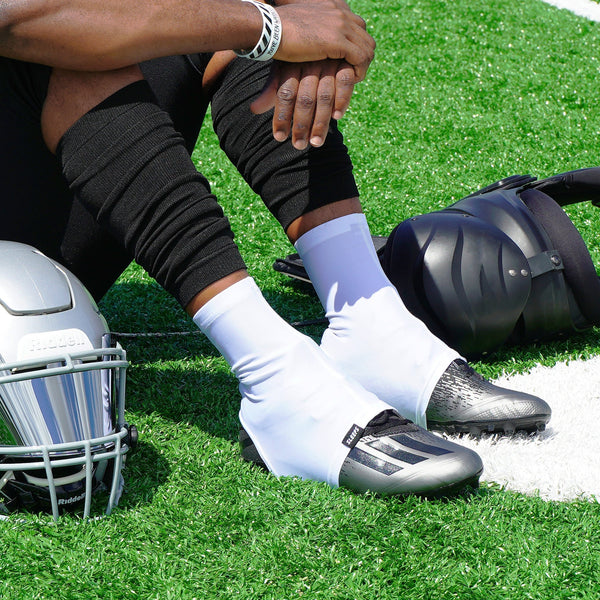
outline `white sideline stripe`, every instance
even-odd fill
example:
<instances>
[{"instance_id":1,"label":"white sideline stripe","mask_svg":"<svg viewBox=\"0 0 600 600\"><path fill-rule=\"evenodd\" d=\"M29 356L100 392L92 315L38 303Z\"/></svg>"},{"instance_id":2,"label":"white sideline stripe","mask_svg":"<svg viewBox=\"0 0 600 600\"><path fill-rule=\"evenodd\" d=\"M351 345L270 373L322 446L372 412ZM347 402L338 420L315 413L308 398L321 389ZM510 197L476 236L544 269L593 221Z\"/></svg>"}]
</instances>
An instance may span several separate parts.
<instances>
[{"instance_id":1,"label":"white sideline stripe","mask_svg":"<svg viewBox=\"0 0 600 600\"><path fill-rule=\"evenodd\" d=\"M547 500L565 500L582 499L600 502L600 356L585 361L581 360L560 363L551 368L538 366L526 374L500 378L497 383L507 387L537 395L545 399L552 408L553 414L547 430L537 435L485 436L479 438L451 436L456 442L477 451L485 463L482 481L500 484L505 489L541 497ZM600 23L600 4L589 0L542 0L548 4Z\"/></svg>"},{"instance_id":2,"label":"white sideline stripe","mask_svg":"<svg viewBox=\"0 0 600 600\"><path fill-rule=\"evenodd\" d=\"M484 463L482 481L498 483L506 489L553 500L586 499L592 501L600 501L600 355L588 360L574 360L551 367L536 366L527 374L520 374L498 379L496 383L505 387L534 394L546 400L551 405L553 416L545 432L532 435L519 434L515 436L484 436L480 439L452 436L453 441L473 449L480 455Z\"/></svg>"},{"instance_id":3,"label":"white sideline stripe","mask_svg":"<svg viewBox=\"0 0 600 600\"><path fill-rule=\"evenodd\" d=\"M561 9L565 9L579 16L585 17L591 20L600 22L600 4L596 3L591 0L542 0L546 3Z\"/></svg>"}]
</instances>

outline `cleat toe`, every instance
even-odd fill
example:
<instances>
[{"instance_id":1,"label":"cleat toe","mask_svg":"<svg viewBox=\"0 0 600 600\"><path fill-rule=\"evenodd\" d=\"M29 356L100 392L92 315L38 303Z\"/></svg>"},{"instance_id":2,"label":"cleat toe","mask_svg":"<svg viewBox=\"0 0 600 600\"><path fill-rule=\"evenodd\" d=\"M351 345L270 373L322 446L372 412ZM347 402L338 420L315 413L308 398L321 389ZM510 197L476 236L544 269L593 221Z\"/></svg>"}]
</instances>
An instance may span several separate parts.
<instances>
[{"instance_id":1,"label":"cleat toe","mask_svg":"<svg viewBox=\"0 0 600 600\"><path fill-rule=\"evenodd\" d=\"M444 373L436 385L430 399L426 414L429 429L448 432L467 433L478 436L484 433L503 433L511 436L517 431L543 431L551 416L551 408L544 400L532 395L499 387L487 380L477 373L463 360L457 360L452 363Z\"/></svg>"}]
</instances>

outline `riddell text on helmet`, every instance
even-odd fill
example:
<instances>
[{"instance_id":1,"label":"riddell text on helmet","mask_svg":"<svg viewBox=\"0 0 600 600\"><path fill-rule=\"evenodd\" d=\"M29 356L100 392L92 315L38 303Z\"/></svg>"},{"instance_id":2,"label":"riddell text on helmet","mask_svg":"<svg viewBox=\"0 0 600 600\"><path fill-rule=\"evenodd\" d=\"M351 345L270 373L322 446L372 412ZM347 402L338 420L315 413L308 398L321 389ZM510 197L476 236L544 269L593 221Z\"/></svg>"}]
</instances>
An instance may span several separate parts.
<instances>
[{"instance_id":1,"label":"riddell text on helmet","mask_svg":"<svg viewBox=\"0 0 600 600\"><path fill-rule=\"evenodd\" d=\"M62 351L69 350L85 350L93 348L90 341L83 331L77 329L69 329L53 332L45 332L37 334L29 334L23 337L19 344L19 358L23 359L35 356L41 356L58 350Z\"/></svg>"}]
</instances>

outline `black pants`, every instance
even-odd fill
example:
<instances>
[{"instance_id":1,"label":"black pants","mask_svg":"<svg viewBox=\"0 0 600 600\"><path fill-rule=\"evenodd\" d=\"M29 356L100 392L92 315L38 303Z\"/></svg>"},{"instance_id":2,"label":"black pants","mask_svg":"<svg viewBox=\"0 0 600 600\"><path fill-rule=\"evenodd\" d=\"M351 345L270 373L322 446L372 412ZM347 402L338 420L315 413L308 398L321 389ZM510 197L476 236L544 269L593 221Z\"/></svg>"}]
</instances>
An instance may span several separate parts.
<instances>
[{"instance_id":1,"label":"black pants","mask_svg":"<svg viewBox=\"0 0 600 600\"><path fill-rule=\"evenodd\" d=\"M0 58L0 203L3 214L0 220L0 239L19 241L36 247L74 272L97 300L105 293L135 256L125 250L122 240L113 238L70 191L56 157L47 150L41 135L40 118L50 75L49 67ZM228 67L211 100L211 110L215 129L223 149L249 184L260 196L284 228L305 212L332 202L357 195L350 162L341 135L333 124L326 144L320 149L295 150L289 142L281 144L273 139L271 132L271 114L251 115L249 103L260 91L268 74L269 65L238 59ZM169 113L175 128L183 136L189 154L193 149L207 109L207 102L202 93L202 75L209 55L168 57L144 63L140 66L160 106ZM201 276L197 287L202 289ZM176 297L178 290L170 290Z\"/></svg>"}]
</instances>

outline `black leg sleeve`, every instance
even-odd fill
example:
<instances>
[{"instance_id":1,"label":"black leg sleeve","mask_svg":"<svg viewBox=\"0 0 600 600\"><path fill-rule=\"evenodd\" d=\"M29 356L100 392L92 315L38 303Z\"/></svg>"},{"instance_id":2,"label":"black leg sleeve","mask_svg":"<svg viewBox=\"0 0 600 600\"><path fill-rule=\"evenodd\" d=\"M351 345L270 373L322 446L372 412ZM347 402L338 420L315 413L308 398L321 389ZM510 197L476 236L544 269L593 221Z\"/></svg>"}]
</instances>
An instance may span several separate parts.
<instances>
[{"instance_id":1,"label":"black leg sleeve","mask_svg":"<svg viewBox=\"0 0 600 600\"><path fill-rule=\"evenodd\" d=\"M40 120L51 71L48 67L0 57L0 169L2 218L0 222L0 238L30 244L65 266L78 276L97 301L101 298L131 261L132 257L119 241L97 223L94 217L70 190L57 159L47 148L42 137ZM177 130L183 135L189 154L193 150L207 105L202 88L202 75L210 55L194 55L161 58L141 64L142 71L161 107L169 113Z\"/></svg>"},{"instance_id":2,"label":"black leg sleeve","mask_svg":"<svg viewBox=\"0 0 600 600\"><path fill-rule=\"evenodd\" d=\"M81 118L63 137L57 150L57 156L62 164L64 175L73 193L92 214L100 225L120 242L151 275L184 306L200 291L213 282L245 266L236 246L228 222L210 189L207 181L196 169L190 159L181 135L176 132L168 115L158 107L146 81L140 81L126 87L110 97Z\"/></svg>"},{"instance_id":3,"label":"black leg sleeve","mask_svg":"<svg viewBox=\"0 0 600 600\"><path fill-rule=\"evenodd\" d=\"M255 62L237 58L228 67L212 100L211 111L214 127L223 149L253 190L260 195L268 208L286 230L294 219L305 213L336 201L358 196L358 191L352 173L352 164L336 124L333 120L325 143L321 148L310 147L302 151L296 150L289 140L282 143L275 141L272 134L272 111L262 115L252 115L249 105L259 94L269 74L270 63Z\"/></svg>"}]
</instances>

